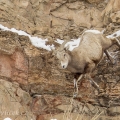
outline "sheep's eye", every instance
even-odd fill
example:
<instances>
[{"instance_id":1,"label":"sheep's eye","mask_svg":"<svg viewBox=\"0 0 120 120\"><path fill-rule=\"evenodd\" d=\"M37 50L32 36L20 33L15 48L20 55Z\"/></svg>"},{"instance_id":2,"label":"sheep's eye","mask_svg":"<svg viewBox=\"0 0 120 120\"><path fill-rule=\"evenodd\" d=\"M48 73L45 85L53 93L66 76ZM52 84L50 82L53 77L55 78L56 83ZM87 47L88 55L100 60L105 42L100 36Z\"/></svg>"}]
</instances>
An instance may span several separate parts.
<instances>
[{"instance_id":1,"label":"sheep's eye","mask_svg":"<svg viewBox=\"0 0 120 120\"><path fill-rule=\"evenodd\" d=\"M64 54L64 58L66 55L67 54Z\"/></svg>"}]
</instances>

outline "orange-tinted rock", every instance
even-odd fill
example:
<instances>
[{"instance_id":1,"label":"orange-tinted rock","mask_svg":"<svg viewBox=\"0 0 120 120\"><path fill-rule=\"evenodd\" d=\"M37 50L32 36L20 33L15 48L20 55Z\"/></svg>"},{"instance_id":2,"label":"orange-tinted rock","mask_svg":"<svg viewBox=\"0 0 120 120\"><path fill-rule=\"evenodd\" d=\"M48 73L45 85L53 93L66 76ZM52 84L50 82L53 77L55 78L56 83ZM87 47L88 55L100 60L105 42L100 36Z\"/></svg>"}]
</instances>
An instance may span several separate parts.
<instances>
[{"instance_id":1,"label":"orange-tinted rock","mask_svg":"<svg viewBox=\"0 0 120 120\"><path fill-rule=\"evenodd\" d=\"M36 120L45 120L43 115L38 115L40 116L37 116Z\"/></svg>"},{"instance_id":2,"label":"orange-tinted rock","mask_svg":"<svg viewBox=\"0 0 120 120\"><path fill-rule=\"evenodd\" d=\"M27 84L28 70L28 65L26 60L22 52L18 51L16 51L12 54L14 55L6 55L1 53L0 56L0 75L3 77L5 77L17 82L23 84Z\"/></svg>"}]
</instances>

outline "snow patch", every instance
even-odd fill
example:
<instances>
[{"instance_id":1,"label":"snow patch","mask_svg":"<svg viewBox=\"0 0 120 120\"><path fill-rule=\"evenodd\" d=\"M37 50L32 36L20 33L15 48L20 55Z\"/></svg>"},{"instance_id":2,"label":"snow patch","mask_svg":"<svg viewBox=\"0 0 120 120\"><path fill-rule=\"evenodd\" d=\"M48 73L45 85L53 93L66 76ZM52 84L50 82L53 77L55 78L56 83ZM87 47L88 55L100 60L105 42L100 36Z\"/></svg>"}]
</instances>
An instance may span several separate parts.
<instances>
[{"instance_id":1,"label":"snow patch","mask_svg":"<svg viewBox=\"0 0 120 120\"><path fill-rule=\"evenodd\" d=\"M37 47L40 48L47 49L45 50L52 51L50 50L55 49L54 45L53 44L51 45L46 45L46 41L47 43L48 39L42 39L37 37L33 37L29 34L21 30L17 30L14 28L8 29L10 28L4 27L4 26L0 24L0 28L5 31L8 30L6 31L11 31L19 34L20 35L24 35L29 37L31 41L32 44ZM75 48L79 46L80 42L80 39L82 38L77 38L79 39L71 39L71 41L69 41L69 42L65 44L65 47L69 45L69 50L71 51ZM110 35L106 36L108 38L114 38L120 36L120 30L118 30L118 31ZM91 32L96 34L103 33L98 30L87 30L84 32ZM56 42L60 44L61 44L65 41L63 40L57 39Z\"/></svg>"},{"instance_id":2,"label":"snow patch","mask_svg":"<svg viewBox=\"0 0 120 120\"><path fill-rule=\"evenodd\" d=\"M11 120L13 119L7 118L3 119L6 120Z\"/></svg>"},{"instance_id":3,"label":"snow patch","mask_svg":"<svg viewBox=\"0 0 120 120\"><path fill-rule=\"evenodd\" d=\"M115 38L120 36L120 30L119 30L114 33L105 37L109 38Z\"/></svg>"},{"instance_id":4,"label":"snow patch","mask_svg":"<svg viewBox=\"0 0 120 120\"><path fill-rule=\"evenodd\" d=\"M21 30L17 30L14 28L8 29L10 28L4 27L4 26L0 24L0 28L4 31L8 30L6 31L11 31L17 33L19 34L17 35L23 35L28 36L34 46L39 47L37 48L42 48L47 50L50 51L53 49L54 49L54 45L46 45L46 41L47 43L48 39L42 39L37 37L33 37L29 34Z\"/></svg>"},{"instance_id":5,"label":"snow patch","mask_svg":"<svg viewBox=\"0 0 120 120\"><path fill-rule=\"evenodd\" d=\"M69 46L69 50L71 51L75 48L79 46L80 40L80 38L76 39L71 39L71 41L67 42L65 45L65 47ZM65 41L63 40L57 39L56 42L60 44L61 44Z\"/></svg>"},{"instance_id":6,"label":"snow patch","mask_svg":"<svg viewBox=\"0 0 120 120\"><path fill-rule=\"evenodd\" d=\"M71 51L75 48L79 46L81 38L77 38L79 39L73 39L65 44L65 46L66 48L69 44L69 50ZM114 38L120 36L120 30L118 30L118 31L110 35L106 36L108 38ZM86 32L91 32L97 34L102 33L105 31L100 32L99 30L86 30L83 34ZM63 40L57 39L56 42L60 44L61 44L65 41Z\"/></svg>"}]
</instances>

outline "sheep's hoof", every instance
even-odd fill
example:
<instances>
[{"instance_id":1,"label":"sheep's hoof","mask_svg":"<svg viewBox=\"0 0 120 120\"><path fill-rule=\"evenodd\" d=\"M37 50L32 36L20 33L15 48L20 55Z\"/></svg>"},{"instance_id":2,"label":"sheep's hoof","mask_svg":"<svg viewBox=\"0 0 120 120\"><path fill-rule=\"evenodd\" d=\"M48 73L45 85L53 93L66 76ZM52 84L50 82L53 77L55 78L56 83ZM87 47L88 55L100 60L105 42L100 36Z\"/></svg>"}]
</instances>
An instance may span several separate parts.
<instances>
[{"instance_id":1,"label":"sheep's hoof","mask_svg":"<svg viewBox=\"0 0 120 120\"><path fill-rule=\"evenodd\" d=\"M75 92L73 94L73 98L76 98L78 94L79 93Z\"/></svg>"},{"instance_id":2,"label":"sheep's hoof","mask_svg":"<svg viewBox=\"0 0 120 120\"><path fill-rule=\"evenodd\" d=\"M114 59L110 61L113 63L111 64L115 65L116 64L116 60Z\"/></svg>"},{"instance_id":3,"label":"sheep's hoof","mask_svg":"<svg viewBox=\"0 0 120 120\"><path fill-rule=\"evenodd\" d=\"M109 58L112 64L115 65L116 63L116 54L113 58L113 56Z\"/></svg>"}]
</instances>

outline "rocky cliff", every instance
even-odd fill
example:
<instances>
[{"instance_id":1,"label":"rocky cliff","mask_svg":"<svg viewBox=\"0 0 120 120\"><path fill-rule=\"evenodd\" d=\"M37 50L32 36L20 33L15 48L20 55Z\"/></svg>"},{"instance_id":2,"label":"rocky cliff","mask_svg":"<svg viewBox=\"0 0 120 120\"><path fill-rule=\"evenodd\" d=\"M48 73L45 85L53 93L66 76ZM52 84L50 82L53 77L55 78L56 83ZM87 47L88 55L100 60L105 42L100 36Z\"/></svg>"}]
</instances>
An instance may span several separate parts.
<instances>
[{"instance_id":1,"label":"rocky cliff","mask_svg":"<svg viewBox=\"0 0 120 120\"><path fill-rule=\"evenodd\" d=\"M72 120L79 120L84 119L88 120L92 119L105 120L110 120L119 119L120 111L120 95L119 97L120 91L120 50L115 46L110 49L112 55L116 55L116 64L112 65L109 60L105 56L95 71L93 76L96 81L100 86L103 91L103 93L99 95L96 90L92 87L90 83L87 79L83 78L84 79L81 85L79 85L79 93L78 97L74 99L72 98L74 89L73 84L74 75L58 69L58 62L52 54L52 52L33 46L28 36L19 35L13 32L0 30L0 87L1 95L0 100L1 105L0 118L3 119L6 117L10 117L12 119L21 120L28 120L32 119L41 120L48 120L52 119L63 120L67 120L72 118ZM0 24L1 24L10 28L15 28L19 30L23 30L32 35L37 36L43 38L48 38L48 45L53 43L57 46L59 46L53 42L58 38L63 39L67 39L78 38L82 34L84 30L91 29L97 29L101 31L105 29L105 34L107 35L112 33L120 29L120 1L118 0L73 0L5 0L0 0Z\"/></svg>"}]
</instances>

